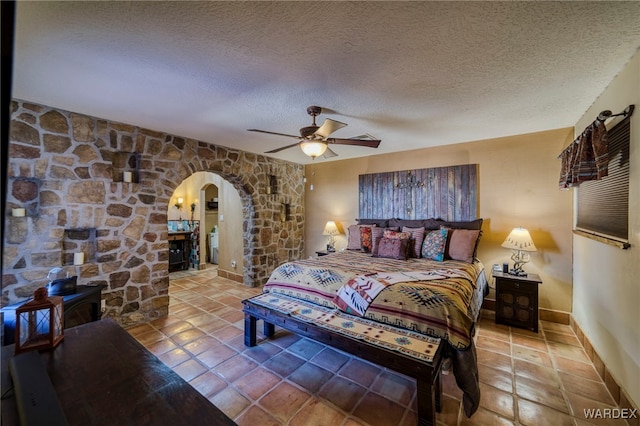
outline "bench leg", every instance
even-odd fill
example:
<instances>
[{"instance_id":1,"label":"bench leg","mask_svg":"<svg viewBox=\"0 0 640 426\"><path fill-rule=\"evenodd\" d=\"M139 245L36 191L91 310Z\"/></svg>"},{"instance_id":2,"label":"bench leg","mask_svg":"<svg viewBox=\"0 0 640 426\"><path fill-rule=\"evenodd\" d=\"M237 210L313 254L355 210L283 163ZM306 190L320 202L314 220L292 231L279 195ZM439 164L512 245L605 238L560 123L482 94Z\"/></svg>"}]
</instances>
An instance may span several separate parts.
<instances>
[{"instance_id":1,"label":"bench leg","mask_svg":"<svg viewBox=\"0 0 640 426\"><path fill-rule=\"evenodd\" d=\"M244 344L248 347L252 347L256 345L256 327L257 319L253 316L245 312L244 317Z\"/></svg>"},{"instance_id":2,"label":"bench leg","mask_svg":"<svg viewBox=\"0 0 640 426\"><path fill-rule=\"evenodd\" d=\"M273 336L275 332L275 328L274 324L269 323L263 320L263 332L266 338L271 337Z\"/></svg>"},{"instance_id":3,"label":"bench leg","mask_svg":"<svg viewBox=\"0 0 640 426\"><path fill-rule=\"evenodd\" d=\"M441 375L441 371L436 371L437 375L435 380L434 382L435 404L435 408L436 412L441 412L442 408L442 392Z\"/></svg>"},{"instance_id":4,"label":"bench leg","mask_svg":"<svg viewBox=\"0 0 640 426\"><path fill-rule=\"evenodd\" d=\"M417 396L418 426L435 426L436 422L436 416L435 412L436 402L436 396L437 392L432 388L433 384L432 381L424 378L417 378Z\"/></svg>"}]
</instances>

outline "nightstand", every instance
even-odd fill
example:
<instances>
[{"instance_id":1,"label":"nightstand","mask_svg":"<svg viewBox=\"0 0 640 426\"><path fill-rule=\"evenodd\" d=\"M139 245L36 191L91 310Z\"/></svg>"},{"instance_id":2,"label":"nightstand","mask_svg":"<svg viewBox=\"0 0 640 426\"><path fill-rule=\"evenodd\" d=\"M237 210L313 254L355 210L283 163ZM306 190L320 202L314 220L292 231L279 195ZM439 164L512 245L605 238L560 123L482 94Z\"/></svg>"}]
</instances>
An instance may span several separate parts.
<instances>
[{"instance_id":1,"label":"nightstand","mask_svg":"<svg viewBox=\"0 0 640 426\"><path fill-rule=\"evenodd\" d=\"M492 274L496 282L496 314L495 319L496 323L528 329L537 333L538 331L538 285L542 283L540 277L536 274L528 274L525 276L517 276L495 271Z\"/></svg>"}]
</instances>

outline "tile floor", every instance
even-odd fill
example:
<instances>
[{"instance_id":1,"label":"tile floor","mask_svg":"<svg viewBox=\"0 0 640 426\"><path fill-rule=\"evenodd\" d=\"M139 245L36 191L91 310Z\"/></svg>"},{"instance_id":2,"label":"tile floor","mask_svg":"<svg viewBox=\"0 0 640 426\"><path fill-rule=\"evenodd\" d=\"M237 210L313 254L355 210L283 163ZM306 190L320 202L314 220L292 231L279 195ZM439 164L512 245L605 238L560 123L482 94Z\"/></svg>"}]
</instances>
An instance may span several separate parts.
<instances>
[{"instance_id":1,"label":"tile floor","mask_svg":"<svg viewBox=\"0 0 640 426\"><path fill-rule=\"evenodd\" d=\"M416 425L415 406L415 384L413 380L318 343L281 330L269 341L261 339L255 348L246 348L243 343L243 318L241 300L256 295L259 291L217 276L215 268L171 273L169 317L128 329L127 331L240 425L343 425ZM443 411L436 416L439 425L590 425L584 418L584 408L615 408L615 403L569 326L541 321L539 334L495 324L492 319L482 318L476 337L482 397L480 409L468 420L461 409L461 394L451 374L443 375ZM600 420L600 424L616 424Z\"/></svg>"}]
</instances>

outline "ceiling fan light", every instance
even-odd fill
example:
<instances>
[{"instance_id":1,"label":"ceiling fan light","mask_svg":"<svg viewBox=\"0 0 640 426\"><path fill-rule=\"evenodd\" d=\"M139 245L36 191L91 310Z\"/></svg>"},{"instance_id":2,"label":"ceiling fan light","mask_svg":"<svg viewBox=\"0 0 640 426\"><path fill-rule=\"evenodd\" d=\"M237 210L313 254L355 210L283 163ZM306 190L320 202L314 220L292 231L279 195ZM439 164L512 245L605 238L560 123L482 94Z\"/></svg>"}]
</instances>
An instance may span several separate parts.
<instances>
[{"instance_id":1,"label":"ceiling fan light","mask_svg":"<svg viewBox=\"0 0 640 426\"><path fill-rule=\"evenodd\" d=\"M305 154L313 159L314 159L318 156L322 155L326 151L328 146L326 142L312 141L304 141L300 143L300 147Z\"/></svg>"}]
</instances>

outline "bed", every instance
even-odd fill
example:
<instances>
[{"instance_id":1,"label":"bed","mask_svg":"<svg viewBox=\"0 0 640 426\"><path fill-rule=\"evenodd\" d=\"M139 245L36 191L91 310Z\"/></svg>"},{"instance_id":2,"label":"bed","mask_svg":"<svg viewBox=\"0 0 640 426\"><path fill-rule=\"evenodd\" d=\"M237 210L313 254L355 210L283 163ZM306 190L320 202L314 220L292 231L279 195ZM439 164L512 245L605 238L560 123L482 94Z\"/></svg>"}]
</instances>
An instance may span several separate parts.
<instances>
[{"instance_id":1,"label":"bed","mask_svg":"<svg viewBox=\"0 0 640 426\"><path fill-rule=\"evenodd\" d=\"M421 222L419 227L396 226L388 220L371 223L361 223L349 229L351 244L349 249L316 258L284 263L274 270L264 287L263 292L284 295L375 322L441 339L445 342L445 356L451 358L453 371L458 385L464 392L463 401L466 415L470 417L477 408L480 396L476 356L473 337L483 298L489 292L483 264L475 257L482 219L474 221L453 224L441 221ZM435 239L438 244L434 252L432 245ZM460 254L461 238L464 253Z\"/></svg>"}]
</instances>

